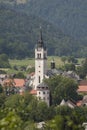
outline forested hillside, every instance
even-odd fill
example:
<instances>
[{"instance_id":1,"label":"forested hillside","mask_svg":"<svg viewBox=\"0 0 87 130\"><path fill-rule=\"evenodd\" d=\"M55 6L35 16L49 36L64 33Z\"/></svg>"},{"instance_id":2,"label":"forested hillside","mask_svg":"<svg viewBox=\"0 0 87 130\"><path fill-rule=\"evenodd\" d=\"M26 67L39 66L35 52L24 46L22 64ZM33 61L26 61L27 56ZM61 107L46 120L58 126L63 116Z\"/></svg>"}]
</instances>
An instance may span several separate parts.
<instances>
[{"instance_id":1,"label":"forested hillside","mask_svg":"<svg viewBox=\"0 0 87 130\"><path fill-rule=\"evenodd\" d=\"M54 25L58 25L56 26L63 31L65 35L71 36L71 37L75 39L79 42L81 46L80 46L81 48L79 54L80 52L81 56L87 56L86 52L87 52L87 21L87 0L27 0L27 3L25 5L21 5L17 6L19 10L23 11L29 14L33 14L42 18L48 21ZM84 50L83 48L84 45Z\"/></svg>"},{"instance_id":2,"label":"forested hillside","mask_svg":"<svg viewBox=\"0 0 87 130\"><path fill-rule=\"evenodd\" d=\"M55 24L63 30L65 34L67 34L77 39L82 39L87 40L87 0L26 0L28 1L26 5L23 10L27 12L28 13L34 14L43 18L44 19L45 19L54 24Z\"/></svg>"},{"instance_id":3,"label":"forested hillside","mask_svg":"<svg viewBox=\"0 0 87 130\"><path fill-rule=\"evenodd\" d=\"M8 4L6 4L0 3L0 53L5 53L11 58L22 58L30 56L34 56L34 48L36 43L37 43L39 36L39 27L42 26L44 43L45 43L48 48L48 55L56 55L61 56L66 55L73 55L76 57L80 57L87 56L87 47L85 47L86 43L84 44L83 44L80 42L75 40L71 37L64 34L58 26L52 24L46 20L42 20L44 19L36 15L36 13L32 13L32 9L29 14L27 11L27 6L29 9L29 4L19 5L15 5L14 3ZM33 3L33 0L32 1ZM31 4L31 1L30 2ZM44 6L44 3L43 4ZM38 5L37 6L38 8Z\"/></svg>"},{"instance_id":4,"label":"forested hillside","mask_svg":"<svg viewBox=\"0 0 87 130\"><path fill-rule=\"evenodd\" d=\"M80 51L80 47L79 43L75 41L69 37L65 35L57 28L45 21L40 18L36 17L33 15L28 15L13 8L3 4L1 4L0 7L0 53L5 53L11 58L22 58L32 56L34 55L34 48L36 43L37 43L39 36L39 27L41 24L43 32L43 37L44 41L48 48L48 54L53 55L60 55L58 56L67 55L71 55L80 56L81 53L79 53Z\"/></svg>"}]
</instances>

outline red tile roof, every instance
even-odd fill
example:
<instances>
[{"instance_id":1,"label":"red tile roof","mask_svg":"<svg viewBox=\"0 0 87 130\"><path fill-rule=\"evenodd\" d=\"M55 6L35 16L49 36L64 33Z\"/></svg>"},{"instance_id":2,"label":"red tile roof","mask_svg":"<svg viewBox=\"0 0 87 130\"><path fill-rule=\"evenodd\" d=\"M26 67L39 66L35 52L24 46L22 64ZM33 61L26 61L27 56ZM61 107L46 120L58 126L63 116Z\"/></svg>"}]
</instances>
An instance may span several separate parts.
<instances>
[{"instance_id":1,"label":"red tile roof","mask_svg":"<svg viewBox=\"0 0 87 130\"><path fill-rule=\"evenodd\" d=\"M23 79L6 79L5 81L4 79L4 84L8 84L8 85L12 83L15 87L23 87L25 83L25 80Z\"/></svg>"},{"instance_id":2,"label":"red tile roof","mask_svg":"<svg viewBox=\"0 0 87 130\"><path fill-rule=\"evenodd\" d=\"M82 85L80 86L79 84L78 92L87 92L87 85Z\"/></svg>"},{"instance_id":3,"label":"red tile roof","mask_svg":"<svg viewBox=\"0 0 87 130\"><path fill-rule=\"evenodd\" d=\"M83 80L81 81L80 81L79 85L87 85L87 80Z\"/></svg>"},{"instance_id":4,"label":"red tile roof","mask_svg":"<svg viewBox=\"0 0 87 130\"><path fill-rule=\"evenodd\" d=\"M23 79L14 79L15 85L15 87L23 87L25 83L25 80Z\"/></svg>"},{"instance_id":5,"label":"red tile roof","mask_svg":"<svg viewBox=\"0 0 87 130\"><path fill-rule=\"evenodd\" d=\"M79 84L78 88L78 92L87 92L87 80L82 80Z\"/></svg>"},{"instance_id":6,"label":"red tile roof","mask_svg":"<svg viewBox=\"0 0 87 130\"><path fill-rule=\"evenodd\" d=\"M81 100L77 102L76 105L77 107L78 105L78 107L82 105L82 100Z\"/></svg>"},{"instance_id":7,"label":"red tile roof","mask_svg":"<svg viewBox=\"0 0 87 130\"><path fill-rule=\"evenodd\" d=\"M32 90L31 89L30 94L35 95L37 94L37 90Z\"/></svg>"}]
</instances>

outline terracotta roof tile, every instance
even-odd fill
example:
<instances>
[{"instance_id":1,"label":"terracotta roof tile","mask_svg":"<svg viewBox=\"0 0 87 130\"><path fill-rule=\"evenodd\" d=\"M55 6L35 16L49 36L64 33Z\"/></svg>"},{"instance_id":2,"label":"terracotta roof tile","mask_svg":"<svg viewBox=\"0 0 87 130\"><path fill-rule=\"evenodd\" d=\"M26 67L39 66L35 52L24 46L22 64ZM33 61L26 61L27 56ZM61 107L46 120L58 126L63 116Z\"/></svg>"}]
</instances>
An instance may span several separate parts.
<instances>
[{"instance_id":1,"label":"terracotta roof tile","mask_svg":"<svg viewBox=\"0 0 87 130\"><path fill-rule=\"evenodd\" d=\"M87 80L84 80L80 81L78 88L78 92L87 92Z\"/></svg>"},{"instance_id":2,"label":"terracotta roof tile","mask_svg":"<svg viewBox=\"0 0 87 130\"><path fill-rule=\"evenodd\" d=\"M80 81L79 85L87 85L87 80L83 80L81 81Z\"/></svg>"},{"instance_id":3,"label":"terracotta roof tile","mask_svg":"<svg viewBox=\"0 0 87 130\"><path fill-rule=\"evenodd\" d=\"M37 94L37 90L32 90L31 89L30 94L35 95Z\"/></svg>"},{"instance_id":4,"label":"terracotta roof tile","mask_svg":"<svg viewBox=\"0 0 87 130\"><path fill-rule=\"evenodd\" d=\"M14 79L15 85L15 87L23 87L25 83L25 80L23 79Z\"/></svg>"},{"instance_id":5,"label":"terracotta roof tile","mask_svg":"<svg viewBox=\"0 0 87 130\"><path fill-rule=\"evenodd\" d=\"M79 85L78 90L78 92L87 92L87 85Z\"/></svg>"},{"instance_id":6,"label":"terracotta roof tile","mask_svg":"<svg viewBox=\"0 0 87 130\"><path fill-rule=\"evenodd\" d=\"M77 107L78 105L78 107L82 105L82 100L81 100L77 102L76 105Z\"/></svg>"}]
</instances>

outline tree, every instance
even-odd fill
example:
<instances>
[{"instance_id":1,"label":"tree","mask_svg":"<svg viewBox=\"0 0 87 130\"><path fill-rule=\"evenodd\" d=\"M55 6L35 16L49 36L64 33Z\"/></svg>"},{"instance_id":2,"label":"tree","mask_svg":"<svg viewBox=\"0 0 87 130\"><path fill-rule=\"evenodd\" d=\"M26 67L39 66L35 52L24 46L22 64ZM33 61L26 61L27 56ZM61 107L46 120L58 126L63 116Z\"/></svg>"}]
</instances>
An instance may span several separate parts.
<instances>
[{"instance_id":1,"label":"tree","mask_svg":"<svg viewBox=\"0 0 87 130\"><path fill-rule=\"evenodd\" d=\"M21 78L19 79L23 78L24 80L25 76L22 72L18 72L15 76L15 78Z\"/></svg>"},{"instance_id":2,"label":"tree","mask_svg":"<svg viewBox=\"0 0 87 130\"><path fill-rule=\"evenodd\" d=\"M83 67L82 66L78 66L76 69L76 73L80 76L81 79L84 79L86 75L84 71L83 72Z\"/></svg>"},{"instance_id":3,"label":"tree","mask_svg":"<svg viewBox=\"0 0 87 130\"><path fill-rule=\"evenodd\" d=\"M87 73L87 59L86 57L82 64L82 66L77 67L77 70L76 70L78 74L79 74L82 79L84 79L86 77Z\"/></svg>"},{"instance_id":4,"label":"tree","mask_svg":"<svg viewBox=\"0 0 87 130\"><path fill-rule=\"evenodd\" d=\"M68 62L71 63L77 63L78 61L74 56L70 56L68 57L67 58Z\"/></svg>"},{"instance_id":5,"label":"tree","mask_svg":"<svg viewBox=\"0 0 87 130\"><path fill-rule=\"evenodd\" d=\"M48 121L48 122L45 126L45 130L63 130L64 128L64 118L60 115L55 116L52 120Z\"/></svg>"},{"instance_id":6,"label":"tree","mask_svg":"<svg viewBox=\"0 0 87 130\"><path fill-rule=\"evenodd\" d=\"M4 92L3 91L3 88L0 83L0 93Z\"/></svg>"},{"instance_id":7,"label":"tree","mask_svg":"<svg viewBox=\"0 0 87 130\"><path fill-rule=\"evenodd\" d=\"M10 68L9 59L8 61L8 56L5 54L1 54L0 57L0 67L3 68Z\"/></svg>"},{"instance_id":8,"label":"tree","mask_svg":"<svg viewBox=\"0 0 87 130\"><path fill-rule=\"evenodd\" d=\"M87 108L86 111L82 108L75 107L77 108L73 109L72 109L66 106L57 106L56 111L56 115L53 119L49 121L45 124L45 129L43 130L84 130L82 126L82 123L86 121L86 117L85 119L86 116L85 113L87 112Z\"/></svg>"},{"instance_id":9,"label":"tree","mask_svg":"<svg viewBox=\"0 0 87 130\"><path fill-rule=\"evenodd\" d=\"M0 107L2 108L5 106L4 102L5 104L6 95L3 93L1 93L0 96Z\"/></svg>"},{"instance_id":10,"label":"tree","mask_svg":"<svg viewBox=\"0 0 87 130\"><path fill-rule=\"evenodd\" d=\"M37 122L39 122L43 121L48 120L49 116L49 110L50 110L45 102L38 102L37 108L36 117Z\"/></svg>"},{"instance_id":11,"label":"tree","mask_svg":"<svg viewBox=\"0 0 87 130\"><path fill-rule=\"evenodd\" d=\"M67 106L58 106L55 108L56 114L56 115L60 115L65 116L70 115L72 111L72 108L71 108Z\"/></svg>"},{"instance_id":12,"label":"tree","mask_svg":"<svg viewBox=\"0 0 87 130\"><path fill-rule=\"evenodd\" d=\"M83 68L83 72L85 75L86 77L87 73L87 58L86 58L83 63L82 68Z\"/></svg>"},{"instance_id":13,"label":"tree","mask_svg":"<svg viewBox=\"0 0 87 130\"><path fill-rule=\"evenodd\" d=\"M64 63L64 65L67 60L67 57L66 56L62 56L61 59Z\"/></svg>"},{"instance_id":14,"label":"tree","mask_svg":"<svg viewBox=\"0 0 87 130\"><path fill-rule=\"evenodd\" d=\"M32 121L28 121L26 122L25 122L23 126L23 130L39 130L35 127L37 127L35 123Z\"/></svg>"},{"instance_id":15,"label":"tree","mask_svg":"<svg viewBox=\"0 0 87 130\"><path fill-rule=\"evenodd\" d=\"M45 81L48 85L52 95L52 102L53 104L57 104L61 102L62 99L67 99L65 100L71 99L77 101L78 99L77 88L78 90L78 83L77 85L76 81L72 80L72 79L61 76L55 76L49 79L46 79Z\"/></svg>"},{"instance_id":16,"label":"tree","mask_svg":"<svg viewBox=\"0 0 87 130\"><path fill-rule=\"evenodd\" d=\"M64 65L64 70L67 71L75 71L75 65L72 63L68 64L68 63Z\"/></svg>"},{"instance_id":17,"label":"tree","mask_svg":"<svg viewBox=\"0 0 87 130\"><path fill-rule=\"evenodd\" d=\"M22 122L19 116L18 115L17 116L15 112L9 112L7 115L7 116L0 120L0 129L3 130L1 129L8 130L21 130L22 128Z\"/></svg>"}]
</instances>

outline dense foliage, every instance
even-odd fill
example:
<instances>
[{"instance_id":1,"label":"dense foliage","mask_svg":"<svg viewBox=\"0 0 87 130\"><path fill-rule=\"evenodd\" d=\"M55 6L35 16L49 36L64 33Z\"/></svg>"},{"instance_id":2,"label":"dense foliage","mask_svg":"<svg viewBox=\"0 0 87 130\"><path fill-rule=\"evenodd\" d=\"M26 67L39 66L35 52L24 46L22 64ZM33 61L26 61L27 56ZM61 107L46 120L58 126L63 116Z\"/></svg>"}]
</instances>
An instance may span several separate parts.
<instances>
[{"instance_id":1,"label":"dense foliage","mask_svg":"<svg viewBox=\"0 0 87 130\"><path fill-rule=\"evenodd\" d=\"M87 23L87 0L81 1L83 0L77 0L79 1L73 0L45 0L47 1L41 0L26 0L28 1L22 10L22 7L21 10L26 12L29 13L34 14L41 17L54 24L54 25L56 24L59 28L63 30L64 33L69 35L77 39L82 40L85 44L87 41L87 32L86 30L87 26L86 21ZM20 9L20 6L19 7Z\"/></svg>"},{"instance_id":2,"label":"dense foliage","mask_svg":"<svg viewBox=\"0 0 87 130\"><path fill-rule=\"evenodd\" d=\"M51 92L52 100L52 104L56 104L55 105L60 103L62 100L63 99L68 100L72 100L77 101L79 98L79 96L77 92L78 86L78 84L73 80L69 78L61 76L54 76L48 79L45 79L45 81L48 85Z\"/></svg>"},{"instance_id":3,"label":"dense foliage","mask_svg":"<svg viewBox=\"0 0 87 130\"><path fill-rule=\"evenodd\" d=\"M44 126L43 130L79 130L83 130L82 124L86 121L87 113L87 108L85 107L80 108L76 107L75 109L72 109L66 106L52 106L48 107L44 102L37 101L37 99L28 93L27 93L22 96L16 94L14 95L6 96L3 92L1 93L0 94L0 129L3 130L38 130L36 127L36 123L37 123L41 121L45 121L46 123Z\"/></svg>"},{"instance_id":4,"label":"dense foliage","mask_svg":"<svg viewBox=\"0 0 87 130\"><path fill-rule=\"evenodd\" d=\"M87 52L85 47L84 49L84 43L83 45L79 43L71 38L65 35L64 34L58 27L54 26L51 24L34 15L30 14L28 14L22 10L20 10L20 8L24 9L24 7L17 6L13 6L6 4L4 4L0 3L0 53L4 53L8 55L11 58L18 58L31 57L34 55L34 48L39 38L39 26L41 25L43 29L43 39L48 49L48 54L51 55L56 55L60 56L64 55L69 56L67 55L82 56L86 56Z\"/></svg>"},{"instance_id":5,"label":"dense foliage","mask_svg":"<svg viewBox=\"0 0 87 130\"><path fill-rule=\"evenodd\" d=\"M10 68L9 59L8 61L8 56L5 54L1 54L0 57L0 68ZM0 72L1 73L3 73L3 71Z\"/></svg>"}]
</instances>

